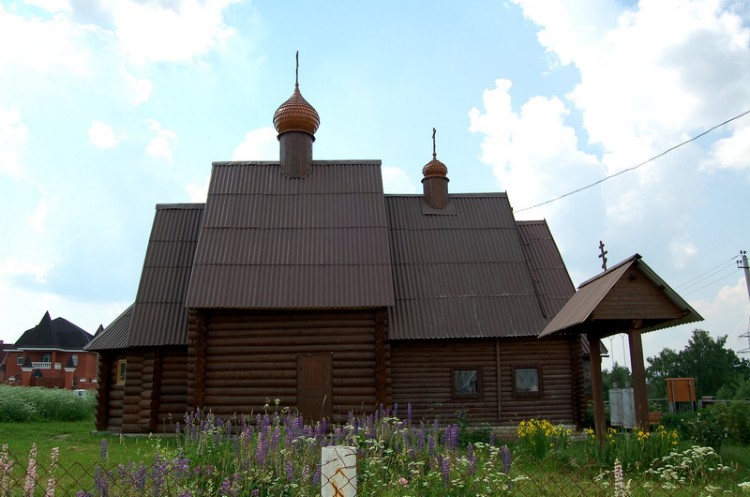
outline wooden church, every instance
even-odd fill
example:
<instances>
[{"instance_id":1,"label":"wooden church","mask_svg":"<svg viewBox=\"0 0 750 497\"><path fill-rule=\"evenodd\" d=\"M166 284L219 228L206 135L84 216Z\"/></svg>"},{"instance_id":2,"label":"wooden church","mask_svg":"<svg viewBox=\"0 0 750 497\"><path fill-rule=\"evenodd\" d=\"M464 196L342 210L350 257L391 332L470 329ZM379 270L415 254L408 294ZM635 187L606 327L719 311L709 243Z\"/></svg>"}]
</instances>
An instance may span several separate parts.
<instances>
[{"instance_id":1,"label":"wooden church","mask_svg":"<svg viewBox=\"0 0 750 497\"><path fill-rule=\"evenodd\" d=\"M462 412L472 422L508 424L534 416L561 423L580 424L585 402L585 359L589 344L577 334L536 338L576 291L545 221L516 221L506 193L449 193L448 168L434 156L423 168L423 194L405 195L384 194L380 161L329 161L313 159L313 145L320 117L295 86L292 96L278 108L273 118L281 148L278 162L214 162L206 204L157 204L136 301L86 347L100 353L97 428L126 434L170 430L187 410L201 407L221 416L258 413L269 400L297 409L308 419L339 419L351 412L372 412L378 405L411 404L414 417L454 419Z\"/></svg>"}]
</instances>

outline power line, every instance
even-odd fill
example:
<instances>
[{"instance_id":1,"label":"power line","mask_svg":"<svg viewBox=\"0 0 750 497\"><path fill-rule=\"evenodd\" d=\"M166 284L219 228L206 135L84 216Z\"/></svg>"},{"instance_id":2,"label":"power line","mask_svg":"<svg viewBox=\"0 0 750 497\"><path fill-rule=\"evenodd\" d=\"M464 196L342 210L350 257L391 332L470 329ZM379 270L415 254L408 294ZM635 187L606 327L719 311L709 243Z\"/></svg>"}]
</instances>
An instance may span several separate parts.
<instances>
[{"instance_id":1,"label":"power line","mask_svg":"<svg viewBox=\"0 0 750 497\"><path fill-rule=\"evenodd\" d=\"M694 294L695 293L702 289L712 285L717 282L722 281L734 275L731 273L729 273L711 281L700 287L693 289L690 291L682 294L683 297Z\"/></svg>"},{"instance_id":2,"label":"power line","mask_svg":"<svg viewBox=\"0 0 750 497\"><path fill-rule=\"evenodd\" d=\"M738 258L738 255L731 258L689 279L680 284L675 286L675 290L684 290L691 287L720 272L725 271L728 269L737 269L733 266L729 266L728 263Z\"/></svg>"},{"instance_id":3,"label":"power line","mask_svg":"<svg viewBox=\"0 0 750 497\"><path fill-rule=\"evenodd\" d=\"M579 188L546 201L527 207L520 209L516 209L515 212L520 212L546 205L593 187L619 175L635 170L681 147L694 141L719 128L746 115L750 114L750 110L748 110L708 129L695 136L684 141L646 160L636 165L605 177L588 185Z\"/></svg>"}]
</instances>

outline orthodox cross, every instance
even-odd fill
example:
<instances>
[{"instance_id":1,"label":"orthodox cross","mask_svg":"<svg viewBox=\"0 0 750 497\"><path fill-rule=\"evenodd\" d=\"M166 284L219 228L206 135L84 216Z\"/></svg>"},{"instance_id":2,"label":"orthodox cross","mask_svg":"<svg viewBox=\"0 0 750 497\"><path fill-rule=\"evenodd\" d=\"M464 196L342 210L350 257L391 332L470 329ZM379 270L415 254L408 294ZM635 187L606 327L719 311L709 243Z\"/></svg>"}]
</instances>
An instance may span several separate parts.
<instances>
[{"instance_id":1,"label":"orthodox cross","mask_svg":"<svg viewBox=\"0 0 750 497\"><path fill-rule=\"evenodd\" d=\"M298 86L298 82L299 62L299 51L297 51L296 54L296 59L295 78L295 86Z\"/></svg>"},{"instance_id":2,"label":"orthodox cross","mask_svg":"<svg viewBox=\"0 0 750 497\"><path fill-rule=\"evenodd\" d=\"M436 157L436 142L435 138L436 134L436 130L433 126L432 138L433 144L433 159L437 158Z\"/></svg>"},{"instance_id":3,"label":"orthodox cross","mask_svg":"<svg viewBox=\"0 0 750 497\"><path fill-rule=\"evenodd\" d=\"M599 247L600 251L600 255L598 257L602 259L602 269L606 271L607 269L607 259L606 255L609 251L604 250L605 245L604 244L600 239Z\"/></svg>"}]
</instances>

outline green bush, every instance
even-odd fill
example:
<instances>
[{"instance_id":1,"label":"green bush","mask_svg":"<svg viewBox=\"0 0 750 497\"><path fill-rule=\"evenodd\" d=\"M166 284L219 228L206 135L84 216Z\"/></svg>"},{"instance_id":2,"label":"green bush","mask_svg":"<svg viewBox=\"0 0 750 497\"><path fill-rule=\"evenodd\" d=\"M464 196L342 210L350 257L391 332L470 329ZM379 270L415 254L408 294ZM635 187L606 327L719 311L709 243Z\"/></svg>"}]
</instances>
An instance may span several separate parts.
<instances>
[{"instance_id":1,"label":"green bush","mask_svg":"<svg viewBox=\"0 0 750 497\"><path fill-rule=\"evenodd\" d=\"M731 402L727 404L718 404L710 408L714 413L719 424L724 429L726 441L742 445L750 444L750 412L746 403L742 402Z\"/></svg>"},{"instance_id":2,"label":"green bush","mask_svg":"<svg viewBox=\"0 0 750 497\"><path fill-rule=\"evenodd\" d=\"M0 386L0 422L27 422L50 421L78 421L92 419L94 413L95 399L93 392L85 398L79 397L69 390L51 389L35 387Z\"/></svg>"}]
</instances>

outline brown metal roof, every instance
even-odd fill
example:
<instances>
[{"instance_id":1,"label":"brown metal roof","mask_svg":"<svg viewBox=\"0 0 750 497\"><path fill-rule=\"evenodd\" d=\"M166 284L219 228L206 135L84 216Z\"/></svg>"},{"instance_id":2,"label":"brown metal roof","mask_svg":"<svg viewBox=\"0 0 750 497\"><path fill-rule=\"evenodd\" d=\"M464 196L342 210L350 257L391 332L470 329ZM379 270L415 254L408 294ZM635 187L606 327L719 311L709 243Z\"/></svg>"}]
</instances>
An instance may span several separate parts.
<instances>
[{"instance_id":1,"label":"brown metal roof","mask_svg":"<svg viewBox=\"0 0 750 497\"><path fill-rule=\"evenodd\" d=\"M632 267L644 275L676 306L682 310L683 316L678 319L656 320L652 322L645 323L642 332L650 331L702 320L703 318L643 261L638 253L581 284L575 294L545 328L539 338L556 333L582 333L580 327L588 322L599 304L605 299L607 295ZM607 332L611 335L628 330L611 326L618 323L611 323ZM633 319L640 318L635 313Z\"/></svg>"},{"instance_id":2,"label":"brown metal roof","mask_svg":"<svg viewBox=\"0 0 750 497\"><path fill-rule=\"evenodd\" d=\"M132 322L132 317L135 304L132 304L127 308L105 328L96 334L94 338L84 347L85 350L94 351L99 351L121 349L125 349L128 344L128 338Z\"/></svg>"},{"instance_id":3,"label":"brown metal roof","mask_svg":"<svg viewBox=\"0 0 750 497\"><path fill-rule=\"evenodd\" d=\"M187 311L184 304L204 209L203 204L161 204L156 206L156 212L147 250L133 314L131 330L128 341L129 346L183 345L187 343Z\"/></svg>"},{"instance_id":4,"label":"brown metal roof","mask_svg":"<svg viewBox=\"0 0 750 497\"><path fill-rule=\"evenodd\" d=\"M311 172L303 178L290 178L283 173L278 162L214 162L207 202L187 297L187 306L195 308L329 308L390 306L394 303L387 226L379 161L313 161Z\"/></svg>"},{"instance_id":5,"label":"brown metal roof","mask_svg":"<svg viewBox=\"0 0 750 497\"><path fill-rule=\"evenodd\" d=\"M425 209L423 196L386 195L390 233L396 303L389 311L389 338L396 340L407 339L536 336L548 321L544 316L527 259L535 250L524 251L516 222L506 194L483 194L451 195L448 208L442 211ZM551 244L538 243L528 228L530 244L540 251ZM544 273L546 265L541 262L534 267L538 274ZM555 277L539 276L541 280L555 282ZM553 254L545 254L552 260Z\"/></svg>"},{"instance_id":6,"label":"brown metal roof","mask_svg":"<svg viewBox=\"0 0 750 497\"><path fill-rule=\"evenodd\" d=\"M522 245L541 304L545 317L551 318L557 314L572 296L575 292L575 287L564 264L562 257L546 222L547 221L521 221L517 222Z\"/></svg>"}]
</instances>

